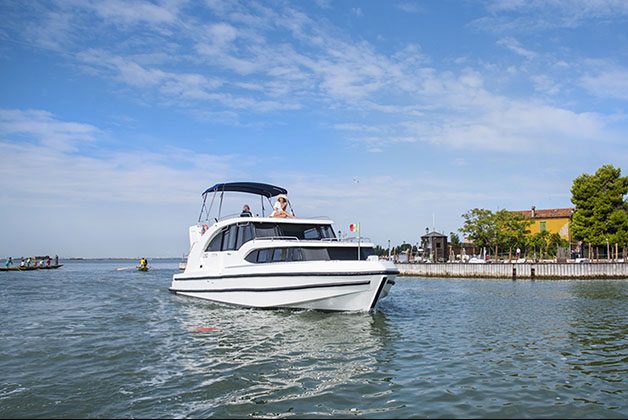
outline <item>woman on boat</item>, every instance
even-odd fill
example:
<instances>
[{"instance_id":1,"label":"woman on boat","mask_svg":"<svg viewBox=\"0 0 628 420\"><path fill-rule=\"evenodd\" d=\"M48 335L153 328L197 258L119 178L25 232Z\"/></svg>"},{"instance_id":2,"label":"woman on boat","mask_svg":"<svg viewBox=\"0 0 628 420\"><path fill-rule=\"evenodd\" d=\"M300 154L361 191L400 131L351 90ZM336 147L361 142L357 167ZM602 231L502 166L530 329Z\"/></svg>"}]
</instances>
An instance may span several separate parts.
<instances>
[{"instance_id":1,"label":"woman on boat","mask_svg":"<svg viewBox=\"0 0 628 420\"><path fill-rule=\"evenodd\" d=\"M284 194L279 194L275 203L273 207L273 211L270 217L285 218L294 218L295 216L287 212L287 208L288 202L287 196Z\"/></svg>"}]
</instances>

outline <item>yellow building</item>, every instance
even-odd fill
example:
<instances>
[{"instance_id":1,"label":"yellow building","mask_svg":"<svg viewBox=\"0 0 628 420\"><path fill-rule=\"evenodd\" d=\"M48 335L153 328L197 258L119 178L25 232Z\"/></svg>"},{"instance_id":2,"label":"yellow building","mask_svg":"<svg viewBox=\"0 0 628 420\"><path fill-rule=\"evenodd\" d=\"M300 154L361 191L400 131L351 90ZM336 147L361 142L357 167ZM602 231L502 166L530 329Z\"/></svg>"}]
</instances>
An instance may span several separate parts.
<instances>
[{"instance_id":1,"label":"yellow building","mask_svg":"<svg viewBox=\"0 0 628 420\"><path fill-rule=\"evenodd\" d=\"M514 213L522 214L533 221L529 228L531 234L535 234L544 231L548 231L551 233L557 233L564 239L570 241L571 237L569 229L569 225L573 214L575 212L575 208L543 209L537 210L534 206L530 210L514 211Z\"/></svg>"}]
</instances>

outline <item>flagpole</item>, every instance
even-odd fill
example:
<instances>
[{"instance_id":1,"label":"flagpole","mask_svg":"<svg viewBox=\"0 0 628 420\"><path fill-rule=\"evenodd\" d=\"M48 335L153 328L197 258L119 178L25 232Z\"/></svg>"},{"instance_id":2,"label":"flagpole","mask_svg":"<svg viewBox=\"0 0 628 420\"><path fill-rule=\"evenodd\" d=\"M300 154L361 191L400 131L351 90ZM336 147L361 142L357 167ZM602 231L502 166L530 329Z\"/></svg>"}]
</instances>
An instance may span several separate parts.
<instances>
[{"instance_id":1,"label":"flagpole","mask_svg":"<svg viewBox=\"0 0 628 420\"><path fill-rule=\"evenodd\" d=\"M361 260L361 249L360 240L360 224L358 221L358 261Z\"/></svg>"}]
</instances>

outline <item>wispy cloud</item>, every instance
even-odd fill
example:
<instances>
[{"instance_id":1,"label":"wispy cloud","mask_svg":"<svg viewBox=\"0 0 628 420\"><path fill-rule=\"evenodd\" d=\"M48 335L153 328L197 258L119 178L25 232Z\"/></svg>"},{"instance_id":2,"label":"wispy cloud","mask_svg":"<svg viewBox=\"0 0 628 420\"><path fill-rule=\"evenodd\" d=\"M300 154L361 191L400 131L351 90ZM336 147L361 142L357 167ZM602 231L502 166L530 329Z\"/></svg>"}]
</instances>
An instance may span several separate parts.
<instances>
[{"instance_id":1,"label":"wispy cloud","mask_svg":"<svg viewBox=\"0 0 628 420\"><path fill-rule=\"evenodd\" d=\"M44 201L51 205L73 205L78 202L106 202L110 205L115 202L154 203L171 203L197 196L202 187L199 182L212 176L218 178L238 173L231 167L234 156L218 156L170 147L155 151L135 150L119 151L103 150L98 144L105 136L104 132L93 125L60 120L49 112L38 110L0 110L0 154L2 161L0 172L0 188L15 201L40 204ZM76 153L86 148L86 142L89 146L89 154Z\"/></svg>"},{"instance_id":2,"label":"wispy cloud","mask_svg":"<svg viewBox=\"0 0 628 420\"><path fill-rule=\"evenodd\" d=\"M594 66L598 68L591 70L581 77L580 81L583 87L592 95L597 97L616 98L624 101L628 101L628 68L622 67L617 65L605 63L599 63Z\"/></svg>"}]
</instances>

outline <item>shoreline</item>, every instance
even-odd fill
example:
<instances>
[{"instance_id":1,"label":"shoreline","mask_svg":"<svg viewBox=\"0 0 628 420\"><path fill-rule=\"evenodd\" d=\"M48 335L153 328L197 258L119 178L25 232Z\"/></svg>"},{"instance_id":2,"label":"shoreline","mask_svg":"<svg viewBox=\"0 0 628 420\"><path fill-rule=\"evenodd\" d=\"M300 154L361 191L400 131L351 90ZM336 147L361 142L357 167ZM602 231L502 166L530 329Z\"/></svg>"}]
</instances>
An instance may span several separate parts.
<instances>
[{"instance_id":1,"label":"shoreline","mask_svg":"<svg viewBox=\"0 0 628 420\"><path fill-rule=\"evenodd\" d=\"M399 277L429 277L452 278L475 278L514 279L545 279L549 280L570 279L628 279L628 263L501 263L479 264L431 263L425 263L403 264L399 263L395 266L400 272Z\"/></svg>"}]
</instances>

